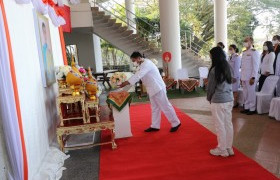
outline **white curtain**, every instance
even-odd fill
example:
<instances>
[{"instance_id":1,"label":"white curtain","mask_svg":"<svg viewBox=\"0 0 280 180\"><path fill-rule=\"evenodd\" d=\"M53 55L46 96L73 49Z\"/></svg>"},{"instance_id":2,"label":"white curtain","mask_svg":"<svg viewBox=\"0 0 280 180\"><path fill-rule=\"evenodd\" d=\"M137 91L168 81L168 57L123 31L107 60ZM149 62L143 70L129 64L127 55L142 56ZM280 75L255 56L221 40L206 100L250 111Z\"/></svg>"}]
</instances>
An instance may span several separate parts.
<instances>
[{"instance_id":1,"label":"white curtain","mask_svg":"<svg viewBox=\"0 0 280 180\"><path fill-rule=\"evenodd\" d=\"M19 4L26 4L30 3L31 0L14 0Z\"/></svg>"},{"instance_id":2,"label":"white curtain","mask_svg":"<svg viewBox=\"0 0 280 180\"><path fill-rule=\"evenodd\" d=\"M20 138L20 134L16 109L12 80L10 70L9 58L6 38L4 25L2 11L0 7L0 115L3 122L3 126L8 155L12 171L13 172L9 172L9 180L23 180L23 156L21 142Z\"/></svg>"}]
</instances>

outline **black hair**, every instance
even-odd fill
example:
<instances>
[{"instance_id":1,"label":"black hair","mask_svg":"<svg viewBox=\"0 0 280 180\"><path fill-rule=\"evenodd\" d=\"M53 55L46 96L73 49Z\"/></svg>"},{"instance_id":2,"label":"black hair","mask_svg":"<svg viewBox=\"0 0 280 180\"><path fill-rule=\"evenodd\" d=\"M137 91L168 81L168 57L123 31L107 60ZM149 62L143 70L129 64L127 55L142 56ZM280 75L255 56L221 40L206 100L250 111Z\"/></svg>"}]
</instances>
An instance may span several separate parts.
<instances>
[{"instance_id":1,"label":"black hair","mask_svg":"<svg viewBox=\"0 0 280 180\"><path fill-rule=\"evenodd\" d=\"M235 44L230 44L232 45L228 46L234 49L236 53L239 53L239 50Z\"/></svg>"},{"instance_id":2,"label":"black hair","mask_svg":"<svg viewBox=\"0 0 280 180\"><path fill-rule=\"evenodd\" d=\"M276 38L278 40L280 40L280 36L279 35L275 35L274 34L273 39Z\"/></svg>"},{"instance_id":3,"label":"black hair","mask_svg":"<svg viewBox=\"0 0 280 180\"><path fill-rule=\"evenodd\" d=\"M265 43L268 48L268 52L271 53L269 52L274 52L274 49L273 45L271 41L266 41Z\"/></svg>"},{"instance_id":4,"label":"black hair","mask_svg":"<svg viewBox=\"0 0 280 180\"><path fill-rule=\"evenodd\" d=\"M218 84L220 84L224 82L225 81L229 83L232 83L232 79L231 70L229 65L226 59L226 55L223 50L219 47L215 47L210 50L210 51L212 62L212 67L211 65L210 72L214 67L215 69L215 77L217 81Z\"/></svg>"},{"instance_id":5,"label":"black hair","mask_svg":"<svg viewBox=\"0 0 280 180\"><path fill-rule=\"evenodd\" d=\"M137 52L133 52L130 57L131 58L140 58L138 57L143 58L143 55L139 52L135 51Z\"/></svg>"},{"instance_id":6,"label":"black hair","mask_svg":"<svg viewBox=\"0 0 280 180\"><path fill-rule=\"evenodd\" d=\"M268 48L267 52L268 50L268 53L266 53L263 49L261 60L262 63L263 61L263 60L266 54L268 54L272 52L274 52L274 48L272 42L271 41L267 41L263 44L267 44L266 45Z\"/></svg>"},{"instance_id":7,"label":"black hair","mask_svg":"<svg viewBox=\"0 0 280 180\"><path fill-rule=\"evenodd\" d=\"M218 42L217 45L220 45L222 48L223 50L225 48L225 44L224 46L223 42Z\"/></svg>"}]
</instances>

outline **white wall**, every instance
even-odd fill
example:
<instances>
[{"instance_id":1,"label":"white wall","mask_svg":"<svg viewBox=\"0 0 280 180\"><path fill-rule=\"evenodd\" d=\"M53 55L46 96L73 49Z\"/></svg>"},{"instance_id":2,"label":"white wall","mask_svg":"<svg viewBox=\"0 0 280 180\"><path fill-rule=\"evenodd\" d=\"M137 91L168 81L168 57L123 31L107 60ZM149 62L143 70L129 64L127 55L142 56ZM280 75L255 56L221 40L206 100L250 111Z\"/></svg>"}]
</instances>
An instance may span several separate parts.
<instances>
[{"instance_id":1,"label":"white wall","mask_svg":"<svg viewBox=\"0 0 280 180\"><path fill-rule=\"evenodd\" d=\"M11 40L14 58L16 74L18 86L21 111L22 115L23 127L26 145L28 159L29 179L31 179L38 170L44 157L49 145L55 138L55 130L57 122L56 102L57 90L57 84L44 89L40 72L39 57L37 47L36 35L34 26L33 9L32 3L25 5L16 4L14 0L4 0ZM56 66L63 65L63 61L58 28L55 28L50 21L50 28L52 47L54 58L54 65Z\"/></svg>"},{"instance_id":2,"label":"white wall","mask_svg":"<svg viewBox=\"0 0 280 180\"><path fill-rule=\"evenodd\" d=\"M78 59L79 65L85 67L83 68L87 68L90 66L95 71L96 71L96 67L94 51L93 34L77 32L74 31L70 33L64 33L65 40L65 44L68 45L76 45L77 47L78 55Z\"/></svg>"}]
</instances>

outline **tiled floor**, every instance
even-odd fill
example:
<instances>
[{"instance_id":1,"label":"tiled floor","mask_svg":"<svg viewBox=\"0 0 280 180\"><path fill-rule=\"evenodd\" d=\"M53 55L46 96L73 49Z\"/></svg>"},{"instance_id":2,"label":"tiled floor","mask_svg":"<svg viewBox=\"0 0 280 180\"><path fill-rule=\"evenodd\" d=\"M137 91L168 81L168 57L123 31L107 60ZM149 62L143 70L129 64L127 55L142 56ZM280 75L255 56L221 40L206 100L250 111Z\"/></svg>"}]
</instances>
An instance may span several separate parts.
<instances>
[{"instance_id":1,"label":"tiled floor","mask_svg":"<svg viewBox=\"0 0 280 180\"><path fill-rule=\"evenodd\" d=\"M265 168L280 178L280 122L270 118L266 115L257 115L249 116L239 113L240 109L233 109L233 122L235 135L234 136L234 146L239 150L249 157L255 160ZM179 99L174 100L170 100L172 104L176 106L180 109L185 112L195 120L205 127L211 131L215 133L215 130L210 111L209 107L209 103L205 99L205 97L201 97L197 98Z\"/></svg>"},{"instance_id":2,"label":"tiled floor","mask_svg":"<svg viewBox=\"0 0 280 180\"><path fill-rule=\"evenodd\" d=\"M239 113L240 109L233 109L233 122L235 134L234 139L234 146L246 155L256 161L265 168L280 178L280 123L273 119L271 119L266 115L258 115L248 116ZM98 179L99 163L99 149L97 148L86 150L78 150L70 152L71 157L67 160L65 165L67 169L63 174L63 179L72 180L72 179L83 180L87 180ZM211 131L215 133L215 130L209 106L209 104L204 97L200 97L196 98L176 99L170 100L172 104L185 112L195 120Z\"/></svg>"}]
</instances>

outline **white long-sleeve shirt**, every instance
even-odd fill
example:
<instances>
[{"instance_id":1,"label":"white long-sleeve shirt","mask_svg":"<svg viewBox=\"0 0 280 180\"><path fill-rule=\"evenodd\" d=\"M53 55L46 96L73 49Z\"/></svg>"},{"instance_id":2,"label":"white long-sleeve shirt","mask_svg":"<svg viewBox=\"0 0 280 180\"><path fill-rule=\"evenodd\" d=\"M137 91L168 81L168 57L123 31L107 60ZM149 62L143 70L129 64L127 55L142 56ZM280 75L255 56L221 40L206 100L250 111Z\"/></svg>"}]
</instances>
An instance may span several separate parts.
<instances>
[{"instance_id":1,"label":"white long-sleeve shirt","mask_svg":"<svg viewBox=\"0 0 280 180\"><path fill-rule=\"evenodd\" d=\"M280 53L277 57L276 62L275 75L280 76Z\"/></svg>"},{"instance_id":2,"label":"white long-sleeve shirt","mask_svg":"<svg viewBox=\"0 0 280 180\"><path fill-rule=\"evenodd\" d=\"M147 92L149 95L151 97L157 93L162 90L166 90L166 86L160 74L158 69L154 63L150 60L148 59L144 59L144 62L141 63L139 71L136 72L128 81L131 85L135 84L137 82L141 79L143 83L147 90Z\"/></svg>"},{"instance_id":3,"label":"white long-sleeve shirt","mask_svg":"<svg viewBox=\"0 0 280 180\"><path fill-rule=\"evenodd\" d=\"M270 52L270 53L265 55L262 62L260 66L261 74L265 75L266 72L269 72L270 74L274 74L274 68L273 66L275 58L275 54L274 52Z\"/></svg>"}]
</instances>

